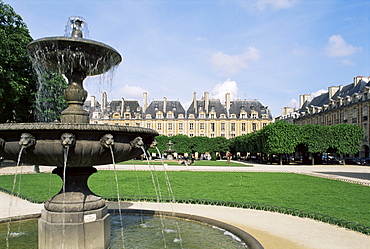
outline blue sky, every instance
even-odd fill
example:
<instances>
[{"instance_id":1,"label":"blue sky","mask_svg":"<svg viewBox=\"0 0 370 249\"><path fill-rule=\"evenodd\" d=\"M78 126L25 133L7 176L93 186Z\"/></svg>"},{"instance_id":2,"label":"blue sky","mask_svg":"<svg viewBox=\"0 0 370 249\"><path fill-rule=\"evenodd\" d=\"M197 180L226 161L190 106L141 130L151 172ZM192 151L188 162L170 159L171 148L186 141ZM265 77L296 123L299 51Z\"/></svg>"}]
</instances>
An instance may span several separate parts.
<instances>
[{"instance_id":1,"label":"blue sky","mask_svg":"<svg viewBox=\"0 0 370 249\"><path fill-rule=\"evenodd\" d=\"M283 106L294 106L300 94L313 94L330 86L350 84L355 76L370 76L370 28L369 23L370 1L326 0L219 0L148 0L144 1L108 0L4 0L5 3L10 4L26 23L34 39L55 36L63 36L65 26L70 16L81 16L87 20L90 38L112 46L122 55L123 61L117 69L111 83L100 84L98 79L88 79L84 85L89 94L100 98L100 92L106 91L109 99L137 99L142 103L143 92L147 91L149 101L162 99L179 100L186 107L190 104L195 90L199 100L205 91L209 92L211 97L218 98L223 102L225 93L230 91L232 99L257 99L270 108L274 116L280 115ZM110 79L110 75L103 77Z\"/></svg>"}]
</instances>

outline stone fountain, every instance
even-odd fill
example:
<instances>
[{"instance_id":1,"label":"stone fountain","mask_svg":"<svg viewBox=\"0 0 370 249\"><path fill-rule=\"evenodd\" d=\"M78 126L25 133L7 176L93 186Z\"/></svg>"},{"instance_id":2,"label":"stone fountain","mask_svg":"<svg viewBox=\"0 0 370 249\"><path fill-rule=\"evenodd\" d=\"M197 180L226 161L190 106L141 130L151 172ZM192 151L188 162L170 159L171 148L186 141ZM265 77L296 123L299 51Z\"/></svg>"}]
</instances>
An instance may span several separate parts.
<instances>
[{"instance_id":1,"label":"stone fountain","mask_svg":"<svg viewBox=\"0 0 370 249\"><path fill-rule=\"evenodd\" d=\"M17 160L19 153L23 151L21 161L30 164L52 166L58 166L52 171L64 180L64 187L57 195L46 201L39 222L39 248L108 248L110 244L110 219L105 200L91 192L87 183L89 176L98 171L92 166L97 165L112 164L112 153L116 163L134 158L143 153L142 148L146 149L151 145L158 134L155 130L137 127L115 126L89 124L89 114L82 108L88 94L83 87L83 81L88 76L103 74L122 61L120 54L114 49L102 43L83 38L81 27L84 19L75 18L72 22L73 29L71 37L54 37L38 39L30 43L27 47L27 51L30 57L41 69L62 74L68 79L68 86L64 93L68 106L61 114L61 123L8 123L0 125L0 155L7 159Z\"/></svg>"}]
</instances>

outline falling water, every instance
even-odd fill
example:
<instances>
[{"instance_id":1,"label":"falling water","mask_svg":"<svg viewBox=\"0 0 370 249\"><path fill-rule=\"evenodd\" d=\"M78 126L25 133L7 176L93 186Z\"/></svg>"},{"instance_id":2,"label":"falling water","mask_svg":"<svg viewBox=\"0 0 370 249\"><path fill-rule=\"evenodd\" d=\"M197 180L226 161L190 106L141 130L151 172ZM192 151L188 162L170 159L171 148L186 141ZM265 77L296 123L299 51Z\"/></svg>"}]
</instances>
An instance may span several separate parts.
<instances>
[{"instance_id":1,"label":"falling water","mask_svg":"<svg viewBox=\"0 0 370 249\"><path fill-rule=\"evenodd\" d=\"M171 204L174 203L176 202L174 193L173 192L172 188L167 172L166 168L164 166L164 162L162 156L161 159L163 167L164 175L165 175L166 185L169 193L172 200L171 199ZM182 249L182 239L180 227L177 221L175 221L175 223L177 227L179 239L178 241L180 242L181 247ZM159 155L161 155L160 151L159 151L158 147L155 147ZM173 206L171 205L172 213L174 213Z\"/></svg>"},{"instance_id":2,"label":"falling water","mask_svg":"<svg viewBox=\"0 0 370 249\"><path fill-rule=\"evenodd\" d=\"M63 186L62 191L64 196L63 201L62 207L63 213L62 224L63 229L62 230L63 234L62 243L62 248L64 248L64 243L66 235L65 226L65 203L66 185L66 173L68 156L69 150L69 146L65 146L63 149L64 155L63 176Z\"/></svg>"},{"instance_id":3,"label":"falling water","mask_svg":"<svg viewBox=\"0 0 370 249\"><path fill-rule=\"evenodd\" d=\"M121 229L121 233L122 247L124 244L123 225L123 221L121 207L121 201L119 189L118 177L117 176L116 168L114 154L112 146L109 146L111 153L113 165L114 171L115 180L116 184L116 188L118 203L119 214L120 220Z\"/></svg>"},{"instance_id":4,"label":"falling water","mask_svg":"<svg viewBox=\"0 0 370 249\"><path fill-rule=\"evenodd\" d=\"M12 189L11 194L12 194L10 200L9 208L8 212L9 220L7 224L7 228L6 243L6 248L9 248L9 242L10 230L11 216L10 212L11 212L13 197L16 184L18 172L19 167L21 158L24 148L22 145L19 153L14 176ZM20 188L20 182L19 184L18 190L18 194L19 196Z\"/></svg>"},{"instance_id":5,"label":"falling water","mask_svg":"<svg viewBox=\"0 0 370 249\"><path fill-rule=\"evenodd\" d=\"M153 166L150 164L149 158L143 146L141 146L141 148L146 159L149 167L149 169L151 176L153 185L157 200L158 206L162 201L162 196L160 188L160 186L159 181L156 173L154 177L155 169L155 167L151 167ZM166 226L164 222L164 220L162 214L159 214L160 220L162 227L161 233L162 233L163 240L163 244L164 248L167 248L165 235L164 232L166 230Z\"/></svg>"}]
</instances>

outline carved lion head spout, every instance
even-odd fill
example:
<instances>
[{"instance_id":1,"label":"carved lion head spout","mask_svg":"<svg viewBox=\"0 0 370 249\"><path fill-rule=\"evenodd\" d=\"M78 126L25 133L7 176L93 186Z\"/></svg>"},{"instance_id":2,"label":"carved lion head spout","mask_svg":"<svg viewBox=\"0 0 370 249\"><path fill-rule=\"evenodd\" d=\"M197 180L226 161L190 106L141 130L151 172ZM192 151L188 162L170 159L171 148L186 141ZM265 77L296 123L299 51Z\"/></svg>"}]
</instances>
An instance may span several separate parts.
<instances>
[{"instance_id":1,"label":"carved lion head spout","mask_svg":"<svg viewBox=\"0 0 370 249\"><path fill-rule=\"evenodd\" d=\"M20 138L19 145L20 145L25 148L28 148L36 144L36 140L34 136L32 134L28 133L22 133Z\"/></svg>"},{"instance_id":2,"label":"carved lion head spout","mask_svg":"<svg viewBox=\"0 0 370 249\"><path fill-rule=\"evenodd\" d=\"M140 148L145 145L144 144L142 137L141 139L141 137L137 137L130 142L130 143L133 148Z\"/></svg>"},{"instance_id":3,"label":"carved lion head spout","mask_svg":"<svg viewBox=\"0 0 370 249\"><path fill-rule=\"evenodd\" d=\"M63 147L70 147L74 146L76 142L76 138L74 134L70 133L63 133L61 136L61 143Z\"/></svg>"},{"instance_id":4,"label":"carved lion head spout","mask_svg":"<svg viewBox=\"0 0 370 249\"><path fill-rule=\"evenodd\" d=\"M114 139L113 135L109 134L105 134L100 140L100 144L104 147L108 148L114 145Z\"/></svg>"},{"instance_id":5,"label":"carved lion head spout","mask_svg":"<svg viewBox=\"0 0 370 249\"><path fill-rule=\"evenodd\" d=\"M158 144L156 140L154 139L150 145L150 148L154 148L157 147Z\"/></svg>"}]
</instances>

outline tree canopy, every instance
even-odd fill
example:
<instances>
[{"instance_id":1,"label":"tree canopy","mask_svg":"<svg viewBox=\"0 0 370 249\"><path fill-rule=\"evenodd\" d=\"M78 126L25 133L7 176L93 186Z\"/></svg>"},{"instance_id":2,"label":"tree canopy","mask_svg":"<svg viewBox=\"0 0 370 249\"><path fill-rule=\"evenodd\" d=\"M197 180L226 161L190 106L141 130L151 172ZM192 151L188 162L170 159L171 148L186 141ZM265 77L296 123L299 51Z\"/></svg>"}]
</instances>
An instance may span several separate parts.
<instances>
[{"instance_id":1,"label":"tree canopy","mask_svg":"<svg viewBox=\"0 0 370 249\"><path fill-rule=\"evenodd\" d=\"M23 122L34 121L33 113L37 79L30 60L27 55L26 47L32 40L27 27L20 16L16 14L12 7L0 0L0 114L0 122Z\"/></svg>"}]
</instances>

